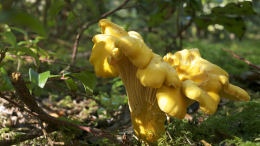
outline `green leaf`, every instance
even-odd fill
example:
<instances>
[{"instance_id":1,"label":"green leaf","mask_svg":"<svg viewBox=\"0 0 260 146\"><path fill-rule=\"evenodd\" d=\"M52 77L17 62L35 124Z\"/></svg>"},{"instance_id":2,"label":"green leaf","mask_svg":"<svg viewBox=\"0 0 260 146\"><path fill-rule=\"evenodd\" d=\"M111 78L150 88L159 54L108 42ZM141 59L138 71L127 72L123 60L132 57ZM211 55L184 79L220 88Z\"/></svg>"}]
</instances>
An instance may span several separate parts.
<instances>
[{"instance_id":1,"label":"green leaf","mask_svg":"<svg viewBox=\"0 0 260 146\"><path fill-rule=\"evenodd\" d=\"M95 18L99 17L100 16L99 5L97 5L97 2L93 0L83 0L83 2L87 8L88 8L91 14L92 19Z\"/></svg>"},{"instance_id":2,"label":"green leaf","mask_svg":"<svg viewBox=\"0 0 260 146\"><path fill-rule=\"evenodd\" d=\"M40 75L31 68L29 70L29 77L30 83L31 81L34 85L38 85L38 77Z\"/></svg>"},{"instance_id":3,"label":"green leaf","mask_svg":"<svg viewBox=\"0 0 260 146\"><path fill-rule=\"evenodd\" d=\"M84 87L86 92L88 93L92 93L94 88L96 84L96 78L95 74L86 70L87 71L83 71L79 73L73 73L69 74L69 75L74 77L81 81L81 83L82 83Z\"/></svg>"},{"instance_id":4,"label":"green leaf","mask_svg":"<svg viewBox=\"0 0 260 146\"><path fill-rule=\"evenodd\" d=\"M163 12L159 12L155 14L150 16L148 23L148 25L152 27L153 26L157 26L158 25L164 21L164 16L165 16Z\"/></svg>"},{"instance_id":5,"label":"green leaf","mask_svg":"<svg viewBox=\"0 0 260 146\"><path fill-rule=\"evenodd\" d=\"M48 79L51 75L50 76L50 71L47 71L39 74L36 72L31 68L29 70L29 80L33 83L31 84L36 85L40 87L41 88L43 88L45 85Z\"/></svg>"},{"instance_id":6,"label":"green leaf","mask_svg":"<svg viewBox=\"0 0 260 146\"><path fill-rule=\"evenodd\" d=\"M216 22L218 24L219 24L223 25L226 30L233 33L239 37L241 39L243 37L246 30L246 26L244 20L240 17L233 18L227 17L217 17Z\"/></svg>"},{"instance_id":7,"label":"green leaf","mask_svg":"<svg viewBox=\"0 0 260 146\"><path fill-rule=\"evenodd\" d=\"M203 16L195 18L195 20L194 20L198 27L202 29L207 29L208 25L214 24L218 24L223 25L226 30L230 32L235 34L236 35L241 39L243 36L246 30L246 26L244 21L241 17L237 17L231 16L233 17L225 16L225 15L221 17L213 15L206 15L208 16Z\"/></svg>"},{"instance_id":8,"label":"green leaf","mask_svg":"<svg viewBox=\"0 0 260 146\"><path fill-rule=\"evenodd\" d=\"M227 15L231 15L248 16L254 15L257 13L255 12L254 11L252 6L252 2L246 1L242 2L236 3L229 3L224 7L216 7L212 9L212 14L218 15L220 16Z\"/></svg>"},{"instance_id":9,"label":"green leaf","mask_svg":"<svg viewBox=\"0 0 260 146\"><path fill-rule=\"evenodd\" d=\"M14 10L11 10L7 11L1 11L0 14L0 22L12 25L21 25L26 27L32 30L32 31L44 36L47 35L46 31L42 23L37 19L31 15L25 12L21 11Z\"/></svg>"},{"instance_id":10,"label":"green leaf","mask_svg":"<svg viewBox=\"0 0 260 146\"><path fill-rule=\"evenodd\" d=\"M68 88L72 91L77 91L78 88L76 83L75 82L72 78L68 78L70 79L65 80L65 82Z\"/></svg>"},{"instance_id":11,"label":"green leaf","mask_svg":"<svg viewBox=\"0 0 260 146\"><path fill-rule=\"evenodd\" d=\"M50 71L45 71L47 72L40 73L38 79L38 86L42 88L44 87L50 75Z\"/></svg>"},{"instance_id":12,"label":"green leaf","mask_svg":"<svg viewBox=\"0 0 260 146\"><path fill-rule=\"evenodd\" d=\"M63 0L53 0L52 3L52 4L48 12L50 17L53 18L63 9L66 4L67 3Z\"/></svg>"},{"instance_id":13,"label":"green leaf","mask_svg":"<svg viewBox=\"0 0 260 146\"><path fill-rule=\"evenodd\" d=\"M244 21L242 17L245 16L249 16L254 15L256 14L253 9L252 6L252 2L246 1L242 2L234 3L229 3L224 7L217 7L213 8L211 14L198 17L194 18L196 19L194 20L198 27L202 29L206 29L208 26L209 25L214 24L218 24L223 25L226 30L233 33L239 37L241 39L244 35L246 30L246 26Z\"/></svg>"},{"instance_id":14,"label":"green leaf","mask_svg":"<svg viewBox=\"0 0 260 146\"><path fill-rule=\"evenodd\" d=\"M9 44L13 47L17 46L16 45L16 38L14 34L10 31L6 31L8 32L4 32L0 34L3 36L3 41Z\"/></svg>"},{"instance_id":15,"label":"green leaf","mask_svg":"<svg viewBox=\"0 0 260 146\"><path fill-rule=\"evenodd\" d=\"M13 89L13 87L10 79L6 71L2 66L0 69L0 91L8 91L12 89Z\"/></svg>"},{"instance_id":16,"label":"green leaf","mask_svg":"<svg viewBox=\"0 0 260 146\"><path fill-rule=\"evenodd\" d=\"M186 1L187 6L184 8L187 13L188 10L188 14L192 14L193 9L194 10L197 11L201 11L203 6L202 5L202 1L200 0L190 0Z\"/></svg>"},{"instance_id":17,"label":"green leaf","mask_svg":"<svg viewBox=\"0 0 260 146\"><path fill-rule=\"evenodd\" d=\"M198 27L202 29L205 29L209 26L207 25L213 24L213 21L211 17L207 16L199 16L201 17L196 17L194 20L194 21Z\"/></svg>"},{"instance_id":18,"label":"green leaf","mask_svg":"<svg viewBox=\"0 0 260 146\"><path fill-rule=\"evenodd\" d=\"M19 54L20 53L21 54L28 55L35 58L35 59L39 58L35 52L33 52L30 48L24 47L15 47L17 48L13 48L13 49L9 51L15 51L14 55L15 54Z\"/></svg>"}]
</instances>

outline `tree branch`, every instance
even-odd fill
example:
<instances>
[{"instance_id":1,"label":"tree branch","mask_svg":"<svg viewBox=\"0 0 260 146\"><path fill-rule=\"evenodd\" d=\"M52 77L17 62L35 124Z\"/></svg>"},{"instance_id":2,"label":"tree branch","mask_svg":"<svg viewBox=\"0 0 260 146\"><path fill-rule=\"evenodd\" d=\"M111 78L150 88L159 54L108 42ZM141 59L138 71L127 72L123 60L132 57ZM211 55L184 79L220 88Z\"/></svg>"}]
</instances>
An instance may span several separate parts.
<instances>
[{"instance_id":1,"label":"tree branch","mask_svg":"<svg viewBox=\"0 0 260 146\"><path fill-rule=\"evenodd\" d=\"M181 36L182 34L182 32L186 31L191 25L193 21L193 18L191 18L186 25L182 26L180 30L178 31L177 36Z\"/></svg>"},{"instance_id":2,"label":"tree branch","mask_svg":"<svg viewBox=\"0 0 260 146\"><path fill-rule=\"evenodd\" d=\"M0 92L0 97L4 99L16 107L17 107L21 110L25 111L30 114L30 115L38 117L37 116L39 115L37 113L33 112L22 106L10 99Z\"/></svg>"},{"instance_id":3,"label":"tree branch","mask_svg":"<svg viewBox=\"0 0 260 146\"><path fill-rule=\"evenodd\" d=\"M107 138L113 142L117 144L121 144L122 142L118 140L110 133L109 132L94 128L84 126L75 124L70 122L59 119L56 118L51 116L41 109L36 102L35 98L32 96L27 88L23 79L20 73L17 72L13 73L12 74L12 78L11 76L12 83L14 87L16 92L19 96L20 100L30 109L30 112L34 112L38 115L32 114L41 120L47 123L52 127L55 129L58 129L64 127L69 127L79 129L86 131L94 136L103 137Z\"/></svg>"},{"instance_id":4,"label":"tree branch","mask_svg":"<svg viewBox=\"0 0 260 146\"><path fill-rule=\"evenodd\" d=\"M193 19L195 16L195 12L196 11L192 10L191 19L184 25L183 25L179 22L181 10L182 7L179 7L176 12L177 13L176 16L177 14L176 19L176 27L177 31L176 36L172 37L175 39L179 38L179 45L178 49L181 50L183 45L183 38L182 33L188 29L191 25L193 21Z\"/></svg>"},{"instance_id":5,"label":"tree branch","mask_svg":"<svg viewBox=\"0 0 260 146\"><path fill-rule=\"evenodd\" d=\"M119 10L123 8L130 0L125 0L121 5L116 8L101 15L98 19L94 19L91 21L90 21L82 26L76 36L76 38L73 46L73 50L71 64L74 64L76 59L78 45L81 37L84 31L84 30L88 29L88 27L96 23L101 19L105 18Z\"/></svg>"},{"instance_id":6,"label":"tree branch","mask_svg":"<svg viewBox=\"0 0 260 146\"><path fill-rule=\"evenodd\" d=\"M229 53L234 57L237 59L244 61L246 63L252 67L258 70L260 70L260 66L258 66L252 63L244 58L239 56L233 52L233 51L222 48L222 50L223 50Z\"/></svg>"},{"instance_id":7,"label":"tree branch","mask_svg":"<svg viewBox=\"0 0 260 146\"><path fill-rule=\"evenodd\" d=\"M36 130L38 131L35 131L31 134L25 134L21 135L18 137L12 138L9 140L1 140L0 143L1 146L6 146L13 145L17 143L24 142L24 141L36 138L42 136L43 134L41 130ZM49 129L45 131L49 132L53 132L53 130L51 129Z\"/></svg>"}]
</instances>

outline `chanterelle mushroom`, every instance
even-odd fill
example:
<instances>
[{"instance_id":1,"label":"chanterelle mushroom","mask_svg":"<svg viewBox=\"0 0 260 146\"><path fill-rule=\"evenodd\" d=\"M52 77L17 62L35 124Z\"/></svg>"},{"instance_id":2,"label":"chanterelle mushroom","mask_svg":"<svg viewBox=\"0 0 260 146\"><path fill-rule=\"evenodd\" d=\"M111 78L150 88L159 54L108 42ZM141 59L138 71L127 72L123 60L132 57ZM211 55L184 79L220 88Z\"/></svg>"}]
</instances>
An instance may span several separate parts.
<instances>
[{"instance_id":1,"label":"chanterelle mushroom","mask_svg":"<svg viewBox=\"0 0 260 146\"><path fill-rule=\"evenodd\" d=\"M219 91L228 98L249 100L249 97L245 91L228 83L228 74L220 68L202 59L197 50L185 50L186 54L181 51L173 55L169 54L163 58L155 53L145 44L141 35L134 31L126 32L123 28L105 19L99 21L102 34L95 35L93 39L94 44L90 58L90 62L94 65L94 69L98 77L114 77L119 76L125 85L128 97L128 102L131 115L131 119L134 131L137 137L149 143L155 143L160 136L165 132L164 123L166 118L166 114L180 119L184 118L188 105L195 101L199 101L201 105L201 109L208 113L214 113L219 100Z\"/></svg>"},{"instance_id":2,"label":"chanterelle mushroom","mask_svg":"<svg viewBox=\"0 0 260 146\"><path fill-rule=\"evenodd\" d=\"M145 69L150 63L152 59L156 54L153 54L152 50L144 43L142 37L138 33L134 32L127 32L123 29L115 24L105 19L99 21L99 25L103 34L96 35L93 39L94 45L90 59L90 61L94 66L95 71L97 76L104 77L113 77L118 75L124 83L127 92L129 108L131 113L131 119L134 131L137 136L141 139L145 140L146 142L153 143L165 132L164 125L166 117L165 113L161 111L157 104L156 93L156 88L150 88L148 82L147 87L144 87L136 76L137 69ZM140 76L146 81L149 80L155 80L156 82L156 77L150 78L147 79L142 72ZM166 77L163 77L163 79L156 83L161 85ZM175 73L178 84L180 84L177 76L176 72L172 71ZM160 62L164 62L162 58L160 58ZM168 63L168 67L172 68L171 67ZM104 52L100 51L104 49ZM160 68L156 69L160 71Z\"/></svg>"}]
</instances>

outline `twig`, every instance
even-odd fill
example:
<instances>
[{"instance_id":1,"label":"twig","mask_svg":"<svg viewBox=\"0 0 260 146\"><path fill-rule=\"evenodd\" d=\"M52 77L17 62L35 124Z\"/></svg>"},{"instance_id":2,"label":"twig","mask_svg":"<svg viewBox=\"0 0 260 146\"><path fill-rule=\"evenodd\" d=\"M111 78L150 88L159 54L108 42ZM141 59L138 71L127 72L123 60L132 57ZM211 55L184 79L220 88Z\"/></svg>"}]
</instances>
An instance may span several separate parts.
<instances>
[{"instance_id":1,"label":"twig","mask_svg":"<svg viewBox=\"0 0 260 146\"><path fill-rule=\"evenodd\" d=\"M26 84L23 79L21 75L22 74L18 72L14 72L13 74L12 72L11 80L16 92L19 96L19 97L31 111L35 112L40 115L41 114L45 114L45 112L40 108L36 102L35 98L31 95L27 87L26 88Z\"/></svg>"},{"instance_id":2,"label":"twig","mask_svg":"<svg viewBox=\"0 0 260 146\"><path fill-rule=\"evenodd\" d=\"M0 92L0 97L4 99L15 106L16 107L20 108L20 110L23 110L30 114L30 115L38 117L37 116L39 115L36 113L31 111L24 107L13 101Z\"/></svg>"},{"instance_id":3,"label":"twig","mask_svg":"<svg viewBox=\"0 0 260 146\"><path fill-rule=\"evenodd\" d=\"M53 146L54 145L52 140L48 135L46 128L44 125L46 124L41 121L39 121L41 129L42 129L42 132L45 138L48 140L48 144L51 146Z\"/></svg>"},{"instance_id":4,"label":"twig","mask_svg":"<svg viewBox=\"0 0 260 146\"><path fill-rule=\"evenodd\" d=\"M45 0L45 6L43 12L43 23L46 28L47 22L47 14L51 4L51 1L49 0Z\"/></svg>"},{"instance_id":5,"label":"twig","mask_svg":"<svg viewBox=\"0 0 260 146\"><path fill-rule=\"evenodd\" d=\"M193 15L192 18L184 25L180 25L180 27L177 33L177 36L175 38L179 37L180 41L179 44L180 42L179 47L181 49L182 49L183 43L183 38L182 33L188 29L191 25L193 21Z\"/></svg>"},{"instance_id":6,"label":"twig","mask_svg":"<svg viewBox=\"0 0 260 146\"><path fill-rule=\"evenodd\" d=\"M130 0L125 0L121 5L116 8L101 15L98 19L94 19L91 21L90 21L82 26L76 36L76 39L73 46L73 50L71 64L74 64L76 59L78 45L79 43L79 41L84 31L84 30L88 29L88 27L94 24L100 20L101 19L105 18L119 10L123 8Z\"/></svg>"},{"instance_id":7,"label":"twig","mask_svg":"<svg viewBox=\"0 0 260 146\"><path fill-rule=\"evenodd\" d=\"M179 37L179 46L178 50L181 50L182 48L182 35L181 37L182 33L182 30L180 24L180 7L177 7L177 9L176 14L177 12L176 17L176 23L177 37Z\"/></svg>"},{"instance_id":8,"label":"twig","mask_svg":"<svg viewBox=\"0 0 260 146\"><path fill-rule=\"evenodd\" d=\"M53 125L49 127L53 127L56 129L61 127L62 126L71 127L83 130L88 132L95 136L104 137L109 139L115 143L119 144L122 143L118 141L114 136L107 132L99 129L93 128L88 127L79 125L62 120L55 118L51 116L46 113L43 113L39 114L31 111L27 109L8 98L3 94L0 91L0 97L6 100L10 103L19 108L25 111L31 115L36 117L45 122L51 125ZM13 144L19 142L24 141L28 139L32 139L38 137L42 135L42 133L39 135L28 135L28 138L25 138L18 141L19 140L4 141L0 141L0 145L5 144L9 144L9 143ZM47 132L49 131L47 130L46 130ZM39 111L38 109L37 111Z\"/></svg>"},{"instance_id":9,"label":"twig","mask_svg":"<svg viewBox=\"0 0 260 146\"><path fill-rule=\"evenodd\" d=\"M252 67L256 69L260 70L260 66L258 66L252 63L246 59L242 57L239 56L233 52L233 51L222 48L222 50L223 50L231 54L232 54L232 56L238 59L243 61Z\"/></svg>"},{"instance_id":10,"label":"twig","mask_svg":"<svg viewBox=\"0 0 260 146\"><path fill-rule=\"evenodd\" d=\"M23 79L20 73L14 72L16 73L12 73L12 78L11 76L12 83L15 89L20 98L30 110L36 112L38 115L36 117L45 122L49 124L50 126L56 128L54 129L65 127L69 127L79 129L86 131L90 133L94 136L103 137L107 138L113 142L117 144L121 144L123 142L118 141L111 133L98 129L84 126L75 124L70 122L59 119L56 118L51 116L41 109L37 104L34 97L32 96L27 88Z\"/></svg>"},{"instance_id":11,"label":"twig","mask_svg":"<svg viewBox=\"0 0 260 146\"><path fill-rule=\"evenodd\" d=\"M193 145L192 144L189 139L188 139L186 135L184 135L184 136L189 144L189 145Z\"/></svg>"},{"instance_id":12,"label":"twig","mask_svg":"<svg viewBox=\"0 0 260 146\"><path fill-rule=\"evenodd\" d=\"M56 64L67 66L70 64L68 64L63 62L59 60L58 60L43 58L40 57L39 59L38 57L39 61L44 62ZM28 61L34 61L34 58L30 56L18 56L22 59L24 59ZM86 69L87 68L82 68L75 66L71 65L70 67L78 72L79 72ZM8 54L5 56L11 56L9 57L17 58L17 56L12 54Z\"/></svg>"},{"instance_id":13,"label":"twig","mask_svg":"<svg viewBox=\"0 0 260 146\"><path fill-rule=\"evenodd\" d=\"M176 19L176 26L177 32L176 36L173 37L174 39L179 38L179 50L181 50L183 46L183 38L182 33L188 29L191 25L194 19L193 19L195 16L195 11L192 9L191 19L184 25L183 25L179 22L181 10L183 8L180 4L180 7L178 7Z\"/></svg>"},{"instance_id":14,"label":"twig","mask_svg":"<svg viewBox=\"0 0 260 146\"><path fill-rule=\"evenodd\" d=\"M17 143L32 139L42 136L43 134L41 130L38 130L36 131L32 134L25 134L18 137L13 138L9 140L1 140L0 143L1 146L6 146L13 145ZM54 130L48 130L48 132L52 132Z\"/></svg>"},{"instance_id":15,"label":"twig","mask_svg":"<svg viewBox=\"0 0 260 146\"><path fill-rule=\"evenodd\" d=\"M172 142L173 139L169 132L170 131L166 131L166 132Z\"/></svg>"},{"instance_id":16,"label":"twig","mask_svg":"<svg viewBox=\"0 0 260 146\"><path fill-rule=\"evenodd\" d=\"M180 30L178 31L177 36L181 36L183 31L185 31L189 28L193 21L193 18L192 18L188 21L189 22L185 24L187 25L182 26Z\"/></svg>"}]
</instances>

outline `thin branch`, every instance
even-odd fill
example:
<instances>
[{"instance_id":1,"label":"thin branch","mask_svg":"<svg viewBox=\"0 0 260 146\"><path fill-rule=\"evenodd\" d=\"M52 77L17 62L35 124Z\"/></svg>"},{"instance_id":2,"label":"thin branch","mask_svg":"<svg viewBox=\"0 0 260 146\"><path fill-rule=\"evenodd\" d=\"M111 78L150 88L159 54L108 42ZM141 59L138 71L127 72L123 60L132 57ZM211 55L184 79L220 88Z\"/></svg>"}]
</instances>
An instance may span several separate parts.
<instances>
[{"instance_id":1,"label":"thin branch","mask_svg":"<svg viewBox=\"0 0 260 146\"><path fill-rule=\"evenodd\" d=\"M40 115L41 114L46 114L38 105L36 102L35 98L31 95L27 87L26 88L26 84L23 79L21 75L22 74L18 72L14 72L13 74L12 72L11 80L16 92L19 96L19 99L23 102L24 102L27 107L32 111L35 112Z\"/></svg>"},{"instance_id":2,"label":"thin branch","mask_svg":"<svg viewBox=\"0 0 260 146\"><path fill-rule=\"evenodd\" d=\"M45 138L48 140L48 144L51 146L53 146L54 145L52 140L48 134L47 130L45 129L48 127L45 127L45 123L44 123L41 121L39 121L42 132Z\"/></svg>"},{"instance_id":3,"label":"thin branch","mask_svg":"<svg viewBox=\"0 0 260 146\"><path fill-rule=\"evenodd\" d=\"M239 56L233 52L233 51L222 48L222 50L223 50L231 54L233 54L231 55L237 59L244 61L246 63L250 66L258 70L260 70L260 66L256 65L252 63L246 59L242 57Z\"/></svg>"},{"instance_id":4,"label":"thin branch","mask_svg":"<svg viewBox=\"0 0 260 146\"><path fill-rule=\"evenodd\" d=\"M36 130L38 131L34 131L33 134L25 134L21 135L18 137L12 138L9 140L1 140L0 143L1 146L5 146L14 145L14 144L24 142L24 141L36 138L42 136L43 134L41 130ZM48 132L53 132L49 130Z\"/></svg>"},{"instance_id":5,"label":"thin branch","mask_svg":"<svg viewBox=\"0 0 260 146\"><path fill-rule=\"evenodd\" d=\"M168 130L167 129L166 133L169 137L172 142L173 139Z\"/></svg>"},{"instance_id":6,"label":"thin branch","mask_svg":"<svg viewBox=\"0 0 260 146\"><path fill-rule=\"evenodd\" d=\"M176 16L176 29L177 31L176 36L172 37L176 40L178 37L179 39L179 48L177 49L181 50L183 45L183 38L182 33L188 29L191 25L193 21L193 19L195 16L195 12L196 11L192 10L191 19L184 25L183 26L181 22L180 24L180 19L182 6L180 6L179 8L178 6L176 13L177 13Z\"/></svg>"},{"instance_id":7,"label":"thin branch","mask_svg":"<svg viewBox=\"0 0 260 146\"><path fill-rule=\"evenodd\" d=\"M182 48L182 30L183 32L182 25L180 23L180 18L181 8L179 8L182 6L179 6L178 8L177 6L176 17L176 23L177 37L179 37L179 45L178 50L181 50Z\"/></svg>"},{"instance_id":8,"label":"thin branch","mask_svg":"<svg viewBox=\"0 0 260 146\"><path fill-rule=\"evenodd\" d=\"M31 115L34 116L36 116L37 118L38 114L29 110L21 105L20 105L7 97L3 94L0 92L0 97L4 99L16 107L17 107L21 110L25 111Z\"/></svg>"},{"instance_id":9,"label":"thin branch","mask_svg":"<svg viewBox=\"0 0 260 146\"><path fill-rule=\"evenodd\" d=\"M189 22L185 24L187 25L182 26L180 30L178 31L177 36L181 36L182 34L182 32L186 31L191 25L193 21L193 18L192 18L188 21Z\"/></svg>"},{"instance_id":10,"label":"thin branch","mask_svg":"<svg viewBox=\"0 0 260 146\"><path fill-rule=\"evenodd\" d=\"M43 12L43 23L46 28L47 22L47 16L49 8L50 8L51 2L50 0L45 0L45 6Z\"/></svg>"},{"instance_id":11,"label":"thin branch","mask_svg":"<svg viewBox=\"0 0 260 146\"><path fill-rule=\"evenodd\" d=\"M98 19L94 19L91 21L90 21L82 26L76 36L76 38L73 46L73 50L71 64L74 64L76 59L77 51L77 50L79 43L81 37L84 31L84 30L88 29L88 27L96 23L101 19L105 18L119 10L123 8L130 0L125 0L121 5L116 8L101 15Z\"/></svg>"},{"instance_id":12,"label":"thin branch","mask_svg":"<svg viewBox=\"0 0 260 146\"><path fill-rule=\"evenodd\" d=\"M56 129L56 130L59 128L63 126L66 127L71 127L83 130L84 131L86 131L90 133L94 136L104 137L107 138L115 143L119 144L122 143L118 141L114 136L107 132L99 129L93 128L75 124L70 122L59 119L56 118L51 116L46 113L43 113L39 114L31 111L27 109L8 98L3 94L0 91L0 97L6 100L10 103L19 108L25 111L31 115L45 122L51 125L49 126L52 127ZM28 138L22 139L20 141L16 140L6 141L0 141L0 145L2 143L15 143L27 140L28 139L32 139L41 136L42 134L38 135L33 135L35 136L28 135ZM47 132L49 131L47 130L46 130ZM39 111L38 109L37 111Z\"/></svg>"},{"instance_id":13,"label":"thin branch","mask_svg":"<svg viewBox=\"0 0 260 146\"><path fill-rule=\"evenodd\" d=\"M107 138L113 142L117 144L119 144L123 143L118 140L110 133L109 132L94 128L84 126L75 124L70 122L59 119L56 118L51 116L41 109L36 102L35 97L31 95L27 87L26 86L24 81L20 73L16 72L14 73L12 73L11 80L16 92L19 96L21 101L33 112L35 112L39 115L35 115L36 117L45 122L49 124L50 126L56 128L54 129L65 127L69 127L83 130L88 132L94 136L103 137Z\"/></svg>"},{"instance_id":14,"label":"thin branch","mask_svg":"<svg viewBox=\"0 0 260 146\"><path fill-rule=\"evenodd\" d=\"M44 62L55 64L63 65L66 66L70 65L59 60L51 59L44 58L40 57L39 59L38 57L39 61ZM35 58L31 56L18 56L22 59L26 59L24 60L30 62L35 61ZM87 68L82 68L72 65L69 67L73 69L77 71L75 72L79 72L86 69ZM5 56L11 56L9 57L17 58L17 56L12 54L8 54Z\"/></svg>"}]
</instances>

